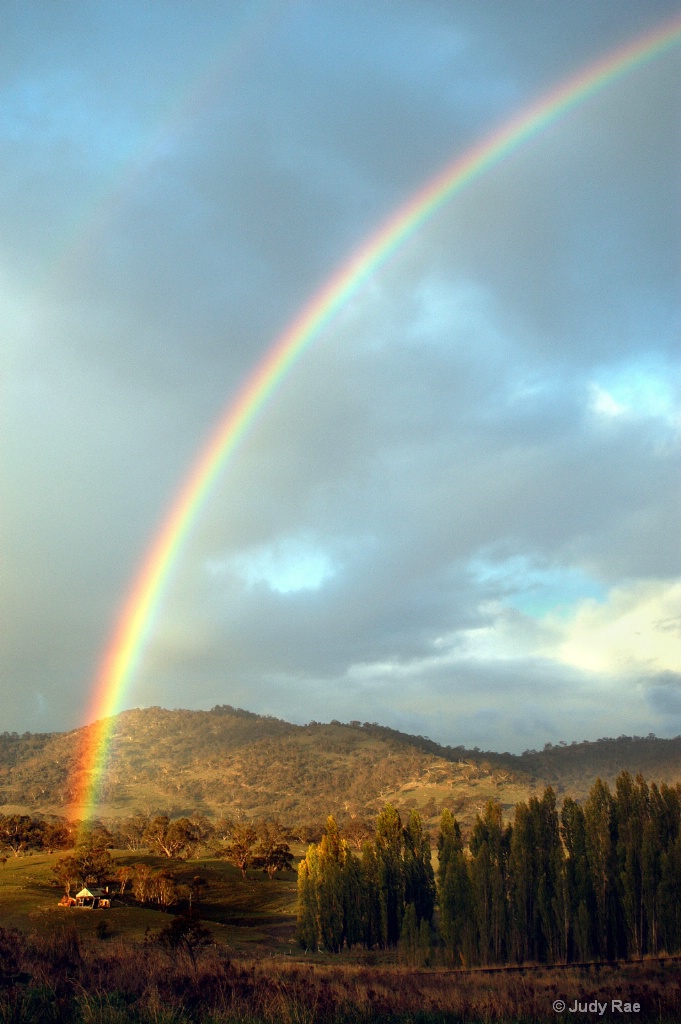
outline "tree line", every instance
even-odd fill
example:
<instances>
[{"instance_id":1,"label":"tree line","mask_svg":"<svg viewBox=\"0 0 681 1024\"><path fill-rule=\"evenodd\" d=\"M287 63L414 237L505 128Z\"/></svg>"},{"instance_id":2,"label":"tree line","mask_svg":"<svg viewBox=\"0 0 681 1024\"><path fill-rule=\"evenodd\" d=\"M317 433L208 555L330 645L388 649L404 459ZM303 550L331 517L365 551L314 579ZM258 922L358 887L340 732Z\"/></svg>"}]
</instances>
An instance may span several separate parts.
<instances>
[{"instance_id":1,"label":"tree line","mask_svg":"<svg viewBox=\"0 0 681 1024\"><path fill-rule=\"evenodd\" d=\"M169 859L186 859L204 853L225 858L238 867L244 878L247 868L261 868L271 877L277 872L291 868L293 859L290 849L291 831L276 820L268 819L259 822L239 821L224 817L215 822L200 814L173 819L164 814L152 816L137 815L106 824L100 821L73 822L53 816L49 819L20 814L0 815L0 862L9 856L18 857L34 851L51 852L72 849L97 851L99 855L112 848L140 851L144 849Z\"/></svg>"},{"instance_id":2,"label":"tree line","mask_svg":"<svg viewBox=\"0 0 681 1024\"><path fill-rule=\"evenodd\" d=\"M170 860L184 859L201 851L227 860L240 870L245 880L247 868L261 869L271 880L278 871L291 870L293 858L286 829L277 821L267 820L256 824L231 822L224 819L215 825L200 819L178 819L171 821L165 816L158 816L148 821L134 849L147 849ZM177 902L179 890L176 877L168 867L156 871L143 863L116 867L108 848L114 846L112 834L103 826L95 824L77 831L73 852L60 858L52 869L56 879L69 897L72 888L109 883L115 879L120 885L120 895L124 893L129 881L136 899L143 904L156 903L165 908Z\"/></svg>"},{"instance_id":3,"label":"tree line","mask_svg":"<svg viewBox=\"0 0 681 1024\"><path fill-rule=\"evenodd\" d=\"M656 785L622 771L613 789L598 778L583 805L567 796L559 810L553 788L515 806L512 821L504 821L500 804L490 800L465 841L459 821L445 808L437 837L438 871L432 869L430 842L419 815L412 811L404 826L396 809L388 806L378 818L374 837L365 843L360 856L355 855L331 818L320 843L311 845L299 867L298 937L305 949L337 951L356 945L382 948L400 945L427 958L432 943L439 945L447 961L466 965L532 961L551 963L623 958L681 951L681 786Z\"/></svg>"}]
</instances>

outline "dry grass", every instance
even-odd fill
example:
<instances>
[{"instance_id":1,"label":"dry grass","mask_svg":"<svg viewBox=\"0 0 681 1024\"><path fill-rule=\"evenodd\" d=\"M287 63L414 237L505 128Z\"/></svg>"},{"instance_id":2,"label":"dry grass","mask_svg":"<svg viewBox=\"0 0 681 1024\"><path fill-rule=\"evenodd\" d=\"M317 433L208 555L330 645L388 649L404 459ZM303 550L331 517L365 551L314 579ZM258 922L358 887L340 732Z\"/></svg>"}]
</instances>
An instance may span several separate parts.
<instances>
[{"instance_id":1,"label":"dry grass","mask_svg":"<svg viewBox=\"0 0 681 1024\"><path fill-rule=\"evenodd\" d=\"M120 940L86 942L67 928L60 934L27 937L0 929L0 1024L203 1024L477 1024L539 1024L550 1021L599 1021L674 1022L681 1021L681 966L678 961L638 963L618 967L558 970L546 967L505 972L455 972L442 969L416 971L397 966L374 963L325 962L310 958L275 957L234 961L215 946L199 951L196 967L183 951L166 952L155 943L134 944ZM556 1013L551 1006L559 998L572 1005L574 1001L607 1003L605 1014ZM639 1012L627 1015L609 1010L613 997L642 1004Z\"/></svg>"}]
</instances>

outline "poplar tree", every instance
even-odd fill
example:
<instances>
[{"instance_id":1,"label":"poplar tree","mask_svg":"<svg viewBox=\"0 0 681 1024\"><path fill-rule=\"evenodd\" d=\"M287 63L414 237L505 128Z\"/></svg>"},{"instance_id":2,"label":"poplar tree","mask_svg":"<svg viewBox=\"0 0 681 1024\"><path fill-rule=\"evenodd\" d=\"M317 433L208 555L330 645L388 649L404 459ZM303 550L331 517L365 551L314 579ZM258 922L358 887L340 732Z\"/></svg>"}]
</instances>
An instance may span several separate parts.
<instances>
[{"instance_id":1,"label":"poplar tree","mask_svg":"<svg viewBox=\"0 0 681 1024\"><path fill-rule=\"evenodd\" d=\"M318 937L321 945L332 952L337 952L342 948L345 930L344 914L343 867L348 853L347 844L341 839L335 819L331 816L327 819L326 830L318 847L317 902Z\"/></svg>"},{"instance_id":2,"label":"poplar tree","mask_svg":"<svg viewBox=\"0 0 681 1024\"><path fill-rule=\"evenodd\" d=\"M443 809L437 845L438 851L438 892L440 915L440 930L443 941L452 961L468 965L473 962L475 949L475 936L473 892L463 845L460 825L448 809Z\"/></svg>"},{"instance_id":3,"label":"poplar tree","mask_svg":"<svg viewBox=\"0 0 681 1024\"><path fill-rule=\"evenodd\" d=\"M651 952L657 952L663 947L668 953L681 947L681 911L678 894L681 889L681 849L678 842L681 824L681 786L671 787L663 783L659 788L651 784L651 806L655 823L656 840L658 848L652 865L649 861L650 854L644 836L644 892L651 936ZM654 898L651 891L654 885L652 874L657 878ZM649 906L654 899L654 910Z\"/></svg>"},{"instance_id":4,"label":"poplar tree","mask_svg":"<svg viewBox=\"0 0 681 1024\"><path fill-rule=\"evenodd\" d=\"M423 826L419 813L412 810L404 830L403 841L404 902L414 904L418 926L423 919L430 924L432 920L435 903L435 882L431 859L431 849L429 837Z\"/></svg>"},{"instance_id":5,"label":"poplar tree","mask_svg":"<svg viewBox=\"0 0 681 1024\"><path fill-rule=\"evenodd\" d=\"M563 803L561 814L561 835L566 855L565 873L566 883L566 914L564 919L566 958L583 962L591 957L593 948L592 925L595 915L595 899L587 857L585 817L583 808L571 797L566 797Z\"/></svg>"},{"instance_id":6,"label":"poplar tree","mask_svg":"<svg viewBox=\"0 0 681 1024\"><path fill-rule=\"evenodd\" d=\"M678 897L681 890L681 835L678 836L669 844L661 856L660 869L659 897L660 903L660 916L659 929L661 947L668 953L673 953L681 948L681 902Z\"/></svg>"},{"instance_id":7,"label":"poplar tree","mask_svg":"<svg viewBox=\"0 0 681 1024\"><path fill-rule=\"evenodd\" d=\"M343 939L348 948L364 942L365 936L364 920L365 916L365 889L362 865L359 859L351 853L346 845L344 852L344 857L341 866L341 876L343 915Z\"/></svg>"},{"instance_id":8,"label":"poplar tree","mask_svg":"<svg viewBox=\"0 0 681 1024\"><path fill-rule=\"evenodd\" d=\"M379 866L375 843L366 841L363 848L361 862L362 900L362 924L364 945L369 949L382 944L381 909Z\"/></svg>"},{"instance_id":9,"label":"poplar tree","mask_svg":"<svg viewBox=\"0 0 681 1024\"><path fill-rule=\"evenodd\" d=\"M298 867L298 877L297 934L300 945L305 949L316 950L318 945L317 934L317 915L316 879L318 872L317 857L317 847L312 843Z\"/></svg>"},{"instance_id":10,"label":"poplar tree","mask_svg":"<svg viewBox=\"0 0 681 1024\"><path fill-rule=\"evenodd\" d=\"M553 963L566 956L562 941L564 930L563 926L565 909L564 862L559 830L559 823L554 790L548 786L541 800L531 799L530 808L534 818L535 846L537 878L537 903L540 938L538 948L541 958Z\"/></svg>"},{"instance_id":11,"label":"poplar tree","mask_svg":"<svg viewBox=\"0 0 681 1024\"><path fill-rule=\"evenodd\" d=\"M521 801L516 805L510 845L509 863L509 952L512 958L519 963L536 957L535 916L536 900L533 850L534 838L532 833L530 812L527 804Z\"/></svg>"},{"instance_id":12,"label":"poplar tree","mask_svg":"<svg viewBox=\"0 0 681 1024\"><path fill-rule=\"evenodd\" d=\"M623 771L616 779L613 805L614 827L616 835L616 851L617 873L614 880L623 912L623 931L616 952L638 956L642 955L646 923L644 918L643 867L643 845L644 833L649 822L649 793L647 785L639 774L634 782L629 772ZM648 828L648 856L651 851L650 845L651 833Z\"/></svg>"},{"instance_id":13,"label":"poplar tree","mask_svg":"<svg viewBox=\"0 0 681 1024\"><path fill-rule=\"evenodd\" d=\"M614 802L608 785L598 777L590 791L584 807L587 855L595 900L595 927L594 931L595 947L594 952L601 958L614 958L616 946L616 896L614 890L616 867L613 844Z\"/></svg>"},{"instance_id":14,"label":"poplar tree","mask_svg":"<svg viewBox=\"0 0 681 1024\"><path fill-rule=\"evenodd\" d=\"M319 844L311 844L298 869L298 939L306 949L324 948L332 952L339 952L344 946L351 947L366 940L366 917L367 889L364 866L350 851L347 843L341 836L334 818L328 817L325 832ZM371 936L369 945L373 944L377 937ZM378 893L378 886L374 884L374 890Z\"/></svg>"},{"instance_id":15,"label":"poplar tree","mask_svg":"<svg viewBox=\"0 0 681 1024\"><path fill-rule=\"evenodd\" d=\"M403 962L413 966L417 963L419 941L419 932L417 922L417 915L414 903L408 902L406 905L400 933L399 950L399 954L400 958Z\"/></svg>"},{"instance_id":16,"label":"poplar tree","mask_svg":"<svg viewBox=\"0 0 681 1024\"><path fill-rule=\"evenodd\" d=\"M505 943L507 923L507 902L506 881L510 831L503 828L501 804L490 799L487 804L482 817L477 815L470 841L471 864L470 871L476 911L477 938L481 963L498 962L502 959Z\"/></svg>"},{"instance_id":17,"label":"poplar tree","mask_svg":"<svg viewBox=\"0 0 681 1024\"><path fill-rule=\"evenodd\" d=\"M393 946L398 943L404 910L404 884L402 858L403 844L403 836L400 815L389 803L377 819L375 846L378 866L381 914L381 937L383 946Z\"/></svg>"}]
</instances>

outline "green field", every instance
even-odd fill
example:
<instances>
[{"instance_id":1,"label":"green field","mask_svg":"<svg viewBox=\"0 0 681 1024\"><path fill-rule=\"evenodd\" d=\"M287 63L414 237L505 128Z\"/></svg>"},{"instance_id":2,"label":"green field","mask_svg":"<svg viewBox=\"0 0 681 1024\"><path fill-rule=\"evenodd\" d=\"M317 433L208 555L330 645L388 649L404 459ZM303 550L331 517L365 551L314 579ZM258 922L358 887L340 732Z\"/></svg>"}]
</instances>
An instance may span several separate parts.
<instances>
[{"instance_id":1,"label":"green field","mask_svg":"<svg viewBox=\"0 0 681 1024\"><path fill-rule=\"evenodd\" d=\"M111 850L116 866L144 864L156 869L171 869L180 883L187 883L196 875L204 876L206 883L196 908L218 944L245 952L257 945L271 952L295 950L296 872L287 872L270 880L263 872L251 871L244 882L239 870L223 860L212 858L206 859L174 860L145 853ZM129 890L122 896L115 896L110 909L65 908L57 906L64 890L54 883L52 868L62 854L36 853L9 859L0 868L0 926L28 932L49 932L74 927L83 938L96 937L102 921L106 922L107 937L129 939L139 941L163 928L178 908L171 907L166 913L155 906L142 906L135 901Z\"/></svg>"}]
</instances>

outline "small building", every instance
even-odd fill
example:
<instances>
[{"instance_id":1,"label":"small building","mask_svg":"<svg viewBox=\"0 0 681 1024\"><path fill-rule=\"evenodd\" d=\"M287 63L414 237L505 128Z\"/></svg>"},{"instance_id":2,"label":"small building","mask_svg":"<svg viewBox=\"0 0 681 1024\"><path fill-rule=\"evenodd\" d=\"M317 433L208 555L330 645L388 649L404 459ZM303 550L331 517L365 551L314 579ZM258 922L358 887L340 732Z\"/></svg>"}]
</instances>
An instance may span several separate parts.
<instances>
[{"instance_id":1,"label":"small building","mask_svg":"<svg viewBox=\"0 0 681 1024\"><path fill-rule=\"evenodd\" d=\"M75 901L75 906L96 909L110 908L111 902L108 886L104 889L100 888L89 888L85 887L76 894Z\"/></svg>"}]
</instances>

